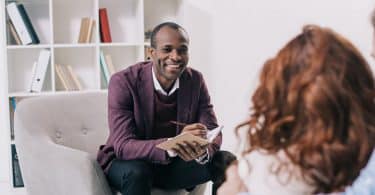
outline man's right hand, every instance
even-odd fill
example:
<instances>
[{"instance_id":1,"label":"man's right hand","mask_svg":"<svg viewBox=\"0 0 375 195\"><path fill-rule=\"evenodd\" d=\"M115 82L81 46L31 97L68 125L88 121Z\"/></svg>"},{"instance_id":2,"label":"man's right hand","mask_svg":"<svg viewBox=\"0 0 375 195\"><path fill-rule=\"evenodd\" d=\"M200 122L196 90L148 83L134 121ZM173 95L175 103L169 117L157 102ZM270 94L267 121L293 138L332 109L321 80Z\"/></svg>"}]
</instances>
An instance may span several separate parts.
<instances>
[{"instance_id":1,"label":"man's right hand","mask_svg":"<svg viewBox=\"0 0 375 195\"><path fill-rule=\"evenodd\" d=\"M183 129L181 133L182 134L187 133L191 133L193 135L201 137L205 139L206 139L207 133L207 127L204 125L200 123L194 123L192 124L186 125Z\"/></svg>"}]
</instances>

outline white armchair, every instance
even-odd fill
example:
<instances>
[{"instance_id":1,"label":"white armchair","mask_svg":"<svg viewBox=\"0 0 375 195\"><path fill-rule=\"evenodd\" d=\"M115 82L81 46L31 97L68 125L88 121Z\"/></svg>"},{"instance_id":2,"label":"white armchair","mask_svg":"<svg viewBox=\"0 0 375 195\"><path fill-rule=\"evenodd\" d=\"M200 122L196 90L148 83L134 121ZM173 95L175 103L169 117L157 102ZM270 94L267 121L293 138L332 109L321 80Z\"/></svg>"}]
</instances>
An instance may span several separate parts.
<instances>
[{"instance_id":1,"label":"white armchair","mask_svg":"<svg viewBox=\"0 0 375 195\"><path fill-rule=\"evenodd\" d=\"M105 175L96 161L96 155L99 145L105 143L107 137L109 133L107 119L107 93L103 92L88 92L86 93L77 93L54 95L40 97L36 97L23 100L18 104L15 114L15 139L22 173L26 189L29 195L112 195L112 192L106 180ZM153 189L152 194L203 194L205 188L205 184L196 187L194 191L189 193L184 190L174 191L165 191L157 189Z\"/></svg>"}]
</instances>

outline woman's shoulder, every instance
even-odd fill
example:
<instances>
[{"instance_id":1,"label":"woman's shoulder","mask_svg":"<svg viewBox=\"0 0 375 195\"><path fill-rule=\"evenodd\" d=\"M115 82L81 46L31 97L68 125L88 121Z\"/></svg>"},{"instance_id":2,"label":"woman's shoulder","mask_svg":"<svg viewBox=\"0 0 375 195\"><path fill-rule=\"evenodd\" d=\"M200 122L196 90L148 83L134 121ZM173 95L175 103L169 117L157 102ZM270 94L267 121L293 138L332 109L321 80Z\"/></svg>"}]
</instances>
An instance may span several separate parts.
<instances>
[{"instance_id":1,"label":"woman's shoulder","mask_svg":"<svg viewBox=\"0 0 375 195\"><path fill-rule=\"evenodd\" d=\"M240 177L244 180L244 182L252 195L271 194L279 194L281 195L286 194L290 195L297 194L295 195L307 194L311 194L313 190L313 187L305 182L302 178L298 168L291 164L284 152L280 152L275 154L270 154L264 151L256 150L246 155L240 160L238 169Z\"/></svg>"}]
</instances>

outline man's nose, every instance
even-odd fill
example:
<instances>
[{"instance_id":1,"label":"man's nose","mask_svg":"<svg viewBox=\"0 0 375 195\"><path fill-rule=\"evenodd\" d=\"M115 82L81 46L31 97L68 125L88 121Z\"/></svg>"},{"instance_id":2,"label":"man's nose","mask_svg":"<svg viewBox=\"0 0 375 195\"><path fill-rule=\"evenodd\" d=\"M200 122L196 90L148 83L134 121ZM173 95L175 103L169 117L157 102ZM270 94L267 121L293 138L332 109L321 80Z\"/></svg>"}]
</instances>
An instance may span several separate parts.
<instances>
[{"instance_id":1,"label":"man's nose","mask_svg":"<svg viewBox=\"0 0 375 195\"><path fill-rule=\"evenodd\" d=\"M177 50L175 50L175 49L171 51L170 56L171 59L177 61L181 59L181 57Z\"/></svg>"}]
</instances>

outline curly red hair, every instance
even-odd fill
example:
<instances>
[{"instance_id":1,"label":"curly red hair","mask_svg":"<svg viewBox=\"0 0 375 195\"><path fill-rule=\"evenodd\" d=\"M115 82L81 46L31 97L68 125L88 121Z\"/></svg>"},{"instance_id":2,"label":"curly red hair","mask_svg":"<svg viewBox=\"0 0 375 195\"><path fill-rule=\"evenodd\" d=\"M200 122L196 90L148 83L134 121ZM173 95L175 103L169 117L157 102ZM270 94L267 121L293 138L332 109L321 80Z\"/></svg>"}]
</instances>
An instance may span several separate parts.
<instances>
[{"instance_id":1,"label":"curly red hair","mask_svg":"<svg viewBox=\"0 0 375 195\"><path fill-rule=\"evenodd\" d=\"M345 186L350 185L359 174L361 169L365 166L374 147L375 139L375 81L369 65L361 54L348 40L329 29L316 26L308 25L303 28L303 32L289 42L276 56L265 63L260 76L260 83L252 98L252 112L248 120L236 127L237 131L242 127L247 127L247 138L250 144L242 153L247 154L254 150L261 149L270 154L275 154L280 151L284 151L292 164L299 168L305 181L312 184L315 188L315 192L330 192L343 190Z\"/></svg>"}]
</instances>

